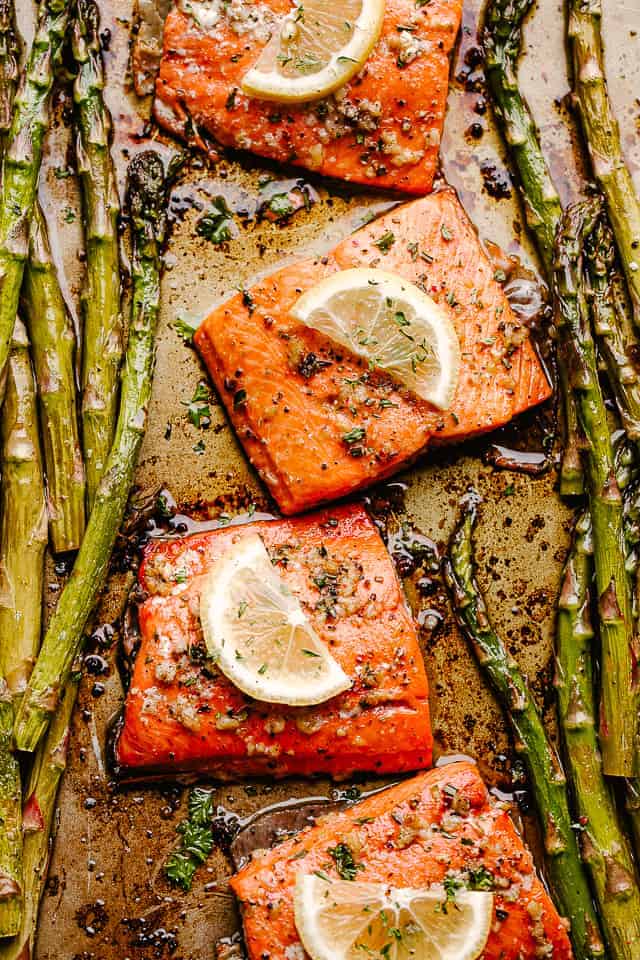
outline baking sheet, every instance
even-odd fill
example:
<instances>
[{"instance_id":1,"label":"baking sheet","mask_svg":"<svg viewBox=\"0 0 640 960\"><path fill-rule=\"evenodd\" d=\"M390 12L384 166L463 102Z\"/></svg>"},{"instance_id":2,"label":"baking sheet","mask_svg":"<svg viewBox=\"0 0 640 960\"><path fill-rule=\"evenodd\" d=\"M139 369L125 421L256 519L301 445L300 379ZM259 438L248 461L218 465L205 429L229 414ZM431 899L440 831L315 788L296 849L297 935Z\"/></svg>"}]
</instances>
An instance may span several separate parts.
<instances>
[{"instance_id":1,"label":"baking sheet","mask_svg":"<svg viewBox=\"0 0 640 960\"><path fill-rule=\"evenodd\" d=\"M172 325L178 317L194 322L226 295L287 261L326 250L373 212L381 212L398 198L378 193L347 190L243 155L212 165L199 158L189 160L172 194L173 231L166 257L156 377L148 429L136 477L138 504L153 502L160 488L168 488L182 512L208 516L270 507L255 475L247 464L219 405L212 405L212 426L203 433L188 422L186 405L206 374L193 350L185 346ZM170 784L120 789L112 782L105 745L108 728L121 707L123 691L116 660L122 606L131 582L127 550L120 545L114 572L87 645L89 659L74 720L69 767L60 795L57 838L42 910L36 955L39 960L113 960L172 957L184 960L211 960L215 941L238 930L238 918L226 882L232 867L221 849L198 872L192 891L185 895L166 884L161 868L174 843L187 800L182 787ZM376 500L393 501L391 527L403 520L443 547L451 528L461 494L473 482L485 498L478 531L479 573L495 622L528 675L550 722L553 703L550 659L554 601L570 529L571 513L555 496L553 472L538 478L493 469L481 460L490 440L443 452L398 477ZM460 40L455 52L443 148L443 169L481 234L536 268L489 110L482 112L483 84L477 53L478 0L466 3ZM511 783L509 745L503 720L448 612L445 597L436 582L433 595L420 598L409 584L410 596L425 625L423 645L431 686L434 730L440 755L471 754L493 786L507 791ZM574 198L584 187L583 166L575 156L560 2L542 0L526 29L527 50L521 66L522 83L539 123L543 142L564 200ZM82 238L75 179L59 173L73 167L69 91L56 93L55 122L49 138L41 190L70 304L77 317ZM153 140L168 158L176 149L147 124L150 103L135 97L127 69L132 12L129 0L101 0L102 28L110 31L107 96L116 129L114 149L122 182L127 160ZM640 0L604 0L610 86L623 130L625 150L640 189L637 91L640 87ZM195 221L212 197L222 194L233 209L252 211L261 201L260 179L267 175L284 182L301 178L312 187L318 202L284 226L237 215L238 236L218 249L195 234ZM332 795L328 780L222 785L214 793L222 814L243 818L268 805L298 797ZM540 416L532 416L507 438L539 445ZM46 599L48 610L56 601L64 571L50 563ZM32 12L26 0L17 0L22 30L29 37ZM470 127L479 123L484 131L479 140L470 135ZM510 193L498 200L488 193Z\"/></svg>"}]
</instances>

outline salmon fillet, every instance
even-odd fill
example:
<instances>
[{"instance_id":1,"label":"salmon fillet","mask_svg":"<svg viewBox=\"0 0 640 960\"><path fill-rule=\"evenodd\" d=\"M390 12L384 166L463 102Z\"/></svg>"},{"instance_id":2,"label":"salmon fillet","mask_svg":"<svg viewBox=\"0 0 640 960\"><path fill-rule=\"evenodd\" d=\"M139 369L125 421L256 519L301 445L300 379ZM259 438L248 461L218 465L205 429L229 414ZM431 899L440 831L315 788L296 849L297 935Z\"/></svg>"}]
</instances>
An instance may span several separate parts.
<instances>
[{"instance_id":1,"label":"salmon fillet","mask_svg":"<svg viewBox=\"0 0 640 960\"><path fill-rule=\"evenodd\" d=\"M427 680L415 628L390 559L375 527L361 506L348 506L293 520L261 521L152 544L147 548L140 573L140 585L149 595L139 609L140 643L125 705L123 723L115 748L115 759L125 776L187 771L212 774L223 779L252 775L329 774L340 778L358 771L397 772L430 766L432 749ZM245 696L207 660L198 614L202 576L216 559L247 532L259 533L284 581L299 599L315 630L353 682L352 689L318 706L301 708L261 703Z\"/></svg>"},{"instance_id":2,"label":"salmon fillet","mask_svg":"<svg viewBox=\"0 0 640 960\"><path fill-rule=\"evenodd\" d=\"M495 919L483 955L484 960L529 960L550 956L557 960L569 960L572 954L565 923L560 918L536 874L531 857L503 806L492 800L473 763L458 762L435 769L376 794L343 812L327 814L314 826L258 855L231 879L231 886L240 901L249 960L289 960L302 955L294 920L293 897L296 875L318 871L335 878L338 872L329 851L339 843L347 843L358 865L357 880L418 888L442 882L446 876L457 877L468 885L495 888Z\"/></svg>"},{"instance_id":3,"label":"salmon fillet","mask_svg":"<svg viewBox=\"0 0 640 960\"><path fill-rule=\"evenodd\" d=\"M469 220L452 190L445 189L397 208L343 240L326 259L303 261L281 270L214 309L196 331L195 341L247 454L284 514L291 514L346 495L395 473L431 444L456 441L500 427L521 412L548 398L552 390L525 330L516 319ZM452 407L444 413L404 389L381 372L368 370L366 363L291 317L290 310L300 295L332 272L358 266L377 266L418 284L449 312L461 342L462 360L460 378Z\"/></svg>"},{"instance_id":4,"label":"salmon fillet","mask_svg":"<svg viewBox=\"0 0 640 960\"><path fill-rule=\"evenodd\" d=\"M249 4L247 0L232 0L204 27L202 10L211 4L195 2L173 7L164 28L164 47L154 106L156 120L175 134L207 148L206 134L224 146L241 148L278 161L296 164L329 176L420 194L430 191L436 170L447 95L449 56L460 25L462 0L432 0L421 7L412 0L387 0L382 33L363 70L345 86L326 99L302 105L285 105L257 100L243 94L240 86L243 75L255 64L276 24L295 6L290 0L266 0Z\"/></svg>"}]
</instances>

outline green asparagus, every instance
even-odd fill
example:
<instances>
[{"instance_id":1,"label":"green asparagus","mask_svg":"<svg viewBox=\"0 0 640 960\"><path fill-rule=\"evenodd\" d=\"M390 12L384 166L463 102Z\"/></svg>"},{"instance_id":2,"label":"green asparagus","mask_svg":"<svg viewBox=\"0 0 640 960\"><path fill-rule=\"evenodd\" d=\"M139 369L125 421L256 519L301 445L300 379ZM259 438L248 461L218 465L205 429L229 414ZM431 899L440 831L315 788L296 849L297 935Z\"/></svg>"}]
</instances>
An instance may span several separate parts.
<instances>
[{"instance_id":1,"label":"green asparagus","mask_svg":"<svg viewBox=\"0 0 640 960\"><path fill-rule=\"evenodd\" d=\"M85 525L85 484L77 421L77 402L75 376L76 339L72 321L66 307L49 247L46 224L41 210L36 203L30 232L29 255L21 296L21 307L28 328L39 395L40 416L46 468L50 534L54 553L79 549Z\"/></svg>"},{"instance_id":2,"label":"green asparagus","mask_svg":"<svg viewBox=\"0 0 640 960\"><path fill-rule=\"evenodd\" d=\"M74 85L74 99L76 110L76 152L81 183L86 234L86 277L82 294L83 326L82 399L82 430L87 479L88 509L92 509L113 439L117 421L119 376L123 353L123 320L121 310L121 288L118 231L119 202L114 169L110 151L111 119L103 100L104 74L99 35L99 12L94 0L77 0L76 15L73 25L72 46L78 69Z\"/></svg>"},{"instance_id":3,"label":"green asparagus","mask_svg":"<svg viewBox=\"0 0 640 960\"><path fill-rule=\"evenodd\" d=\"M29 225L34 205L44 137L48 123L49 105L55 70L60 60L70 7L68 0L41 0L38 12L38 20L34 39L15 100L11 125L7 138L0 189L0 373L5 369L18 307L19 296L28 250Z\"/></svg>"},{"instance_id":4,"label":"green asparagus","mask_svg":"<svg viewBox=\"0 0 640 960\"><path fill-rule=\"evenodd\" d=\"M1 489L0 522L0 655L0 676L4 677L14 701L23 696L40 644L44 573L44 556L47 543L47 513L36 405L36 391L29 353L29 343L23 323L18 319L15 325L7 372L7 384L1 424L3 471Z\"/></svg>"},{"instance_id":5,"label":"green asparagus","mask_svg":"<svg viewBox=\"0 0 640 960\"><path fill-rule=\"evenodd\" d=\"M607 91L601 30L602 9L600 0L569 0L568 34L572 56L574 91L584 134L595 176L604 194L610 219L630 293L636 325L640 326L640 202L622 151L619 128Z\"/></svg>"},{"instance_id":6,"label":"green asparagus","mask_svg":"<svg viewBox=\"0 0 640 960\"><path fill-rule=\"evenodd\" d=\"M19 930L22 917L22 823L21 786L19 765L12 751L13 708L11 695L4 680L0 677L0 938L12 936Z\"/></svg>"},{"instance_id":7,"label":"green asparagus","mask_svg":"<svg viewBox=\"0 0 640 960\"><path fill-rule=\"evenodd\" d=\"M579 835L582 857L589 870L605 938L611 957L631 960L640 957L640 896L631 849L619 819L611 787L603 775L595 717L592 645L594 636L590 614L590 585L593 574L593 552L590 517L584 512L576 524L574 542L565 567L558 607L556 657L556 685L558 693L559 717L565 745L565 758L572 785L576 813L583 830Z\"/></svg>"},{"instance_id":8,"label":"green asparagus","mask_svg":"<svg viewBox=\"0 0 640 960\"><path fill-rule=\"evenodd\" d=\"M149 151L137 156L129 166L128 202L132 225L132 309L116 435L96 497L83 542L44 639L40 655L16 720L15 739L20 750L34 751L47 728L65 685L85 627L107 575L110 556L123 517L146 424L155 357L154 338L159 311L161 250L165 232L165 202L166 184L162 162L156 153Z\"/></svg>"},{"instance_id":9,"label":"green asparagus","mask_svg":"<svg viewBox=\"0 0 640 960\"><path fill-rule=\"evenodd\" d=\"M594 328L599 348L607 368L611 390L615 398L622 425L631 440L640 442L640 379L635 364L640 356L640 345L622 295L615 291L616 280L615 269L615 249L612 232L608 225L601 221L587 240L585 248L590 284L590 303Z\"/></svg>"},{"instance_id":10,"label":"green asparagus","mask_svg":"<svg viewBox=\"0 0 640 960\"><path fill-rule=\"evenodd\" d=\"M33 956L33 952L39 907L46 880L51 850L55 832L54 817L59 784L66 767L71 718L77 694L79 675L72 674L50 728L36 755L25 796L23 815L24 839L23 843L24 907L21 926L14 938L0 945L0 960L24 960Z\"/></svg>"},{"instance_id":11,"label":"green asparagus","mask_svg":"<svg viewBox=\"0 0 640 960\"><path fill-rule=\"evenodd\" d=\"M522 23L533 4L533 0L490 0L486 10L483 42L487 80L492 93L496 113L504 129L504 135L519 176L526 222L533 233L550 288L552 283L554 238L562 213L561 202L542 152L531 113L518 87L517 64L522 42ZM565 350L561 345L557 352L558 377L564 414L565 440L560 472L560 493L565 496L581 494L584 487L581 453L582 444L575 405L570 385Z\"/></svg>"},{"instance_id":12,"label":"green asparagus","mask_svg":"<svg viewBox=\"0 0 640 960\"><path fill-rule=\"evenodd\" d=\"M0 153L4 153L4 147L11 124L13 109L13 103L19 75L18 63L20 51L19 39L15 25L15 14L13 0L0 0Z\"/></svg>"},{"instance_id":13,"label":"green asparagus","mask_svg":"<svg viewBox=\"0 0 640 960\"><path fill-rule=\"evenodd\" d=\"M594 199L571 206L563 216L558 235L554 290L558 307L560 335L571 356L572 381L582 428L587 440L586 455L589 505L593 526L594 553L602 652L600 722L600 739L605 774L613 776L633 776L635 772L635 756L637 721L637 695L634 687L632 606L628 578L626 571L622 500L615 474L614 458L606 411L598 377L595 349L591 333L582 277L582 250L585 240L595 228L602 212L600 202Z\"/></svg>"},{"instance_id":14,"label":"green asparagus","mask_svg":"<svg viewBox=\"0 0 640 960\"><path fill-rule=\"evenodd\" d=\"M477 496L469 495L465 502L462 516L450 542L449 558L445 563L445 576L459 625L473 648L479 663L504 709L513 730L515 748L525 763L543 834L546 863L553 896L560 912L570 920L575 960L603 955L604 948L588 882L584 872L568 806L566 781L557 753L547 737L543 723L519 668L492 627L481 591L475 579L472 540L477 511Z\"/></svg>"}]
</instances>

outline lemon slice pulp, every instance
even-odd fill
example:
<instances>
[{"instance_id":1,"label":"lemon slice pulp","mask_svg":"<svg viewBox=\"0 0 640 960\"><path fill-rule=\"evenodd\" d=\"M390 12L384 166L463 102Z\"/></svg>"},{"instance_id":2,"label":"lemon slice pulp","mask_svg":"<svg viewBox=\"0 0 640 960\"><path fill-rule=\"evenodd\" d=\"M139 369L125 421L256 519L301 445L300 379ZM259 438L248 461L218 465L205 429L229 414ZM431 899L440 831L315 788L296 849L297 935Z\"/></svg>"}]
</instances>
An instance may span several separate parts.
<instances>
[{"instance_id":1,"label":"lemon slice pulp","mask_svg":"<svg viewBox=\"0 0 640 960\"><path fill-rule=\"evenodd\" d=\"M244 76L241 83L242 89L251 96L282 102L305 102L326 96L344 84L363 67L380 34L384 15L385 0L300 0L276 31L255 64Z\"/></svg>"},{"instance_id":2,"label":"lemon slice pulp","mask_svg":"<svg viewBox=\"0 0 640 960\"><path fill-rule=\"evenodd\" d=\"M278 574L259 535L246 534L214 563L204 582L200 600L200 616L207 648L221 670L240 690L258 700L300 706L318 704L349 688L351 681L314 631L299 603Z\"/></svg>"},{"instance_id":3,"label":"lemon slice pulp","mask_svg":"<svg viewBox=\"0 0 640 960\"><path fill-rule=\"evenodd\" d=\"M368 360L371 369L378 368L387 372L404 386L440 409L447 409L452 402L458 382L460 363L460 350L458 338L448 313L417 286L390 272L371 268L355 268L338 272L321 281L301 296L290 311L294 317L355 354Z\"/></svg>"},{"instance_id":4,"label":"lemon slice pulp","mask_svg":"<svg viewBox=\"0 0 640 960\"><path fill-rule=\"evenodd\" d=\"M485 948L493 920L493 896L492 892L459 890L453 900L447 898L444 888L438 885L423 889L395 888L379 883L322 879L318 874L299 874L296 882L294 906L296 927L304 948L313 960L357 960L366 957L370 960L475 960Z\"/></svg>"}]
</instances>

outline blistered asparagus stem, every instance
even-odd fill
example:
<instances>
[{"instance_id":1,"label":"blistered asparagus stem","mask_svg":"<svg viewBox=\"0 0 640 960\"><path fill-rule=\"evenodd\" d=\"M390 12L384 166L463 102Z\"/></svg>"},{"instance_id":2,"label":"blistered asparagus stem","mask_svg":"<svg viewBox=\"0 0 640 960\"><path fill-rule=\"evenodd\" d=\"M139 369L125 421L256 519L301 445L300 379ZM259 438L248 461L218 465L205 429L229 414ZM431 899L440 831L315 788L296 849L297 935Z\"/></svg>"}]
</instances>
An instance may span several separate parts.
<instances>
[{"instance_id":1,"label":"blistered asparagus stem","mask_svg":"<svg viewBox=\"0 0 640 960\"><path fill-rule=\"evenodd\" d=\"M612 233L608 225L601 221L587 241L585 248L590 284L590 302L594 328L600 351L606 364L610 386L615 397L622 424L629 438L636 442L640 441L640 379L635 364L640 356L640 345L623 298L619 294L615 297L612 279L615 275L615 248Z\"/></svg>"},{"instance_id":2,"label":"blistered asparagus stem","mask_svg":"<svg viewBox=\"0 0 640 960\"><path fill-rule=\"evenodd\" d=\"M577 521L573 544L565 566L558 606L556 656L556 685L558 693L559 716L565 747L566 767L572 783L576 814L582 827L579 839L582 857L589 870L607 947L612 958L635 960L640 956L640 896L631 849L618 815L612 791L603 774L596 723L592 656L593 632L590 613L590 586L593 575L593 550L590 516L584 512Z\"/></svg>"},{"instance_id":3,"label":"blistered asparagus stem","mask_svg":"<svg viewBox=\"0 0 640 960\"><path fill-rule=\"evenodd\" d=\"M555 233L562 214L561 202L540 146L535 125L529 109L519 90L517 75L517 64L522 42L522 23L533 4L533 0L490 0L486 7L483 41L487 79L492 93L495 110L504 130L504 136L519 177L526 223L534 236L550 288L552 284ZM565 441L560 471L560 493L567 496L583 493L584 485L581 454L582 445L574 399L570 386L565 352L560 346L557 353L558 375L564 417Z\"/></svg>"},{"instance_id":4,"label":"blistered asparagus stem","mask_svg":"<svg viewBox=\"0 0 640 960\"><path fill-rule=\"evenodd\" d=\"M594 174L605 196L608 212L630 293L636 325L640 326L640 202L622 151L619 128L607 91L601 30L602 9L600 0L569 0L568 33L573 65L574 92Z\"/></svg>"},{"instance_id":5,"label":"blistered asparagus stem","mask_svg":"<svg viewBox=\"0 0 640 960\"><path fill-rule=\"evenodd\" d=\"M103 100L104 72L99 35L99 12L94 0L77 0L72 37L72 47L78 70L74 86L74 99L76 111L76 152L81 183L86 237L86 276L82 294L83 326L82 375L82 432L87 481L87 497L89 512L94 504L99 483L105 467L115 432L118 410L119 375L124 350L118 230L119 202L113 163L110 152L111 118Z\"/></svg>"},{"instance_id":6,"label":"blistered asparagus stem","mask_svg":"<svg viewBox=\"0 0 640 960\"><path fill-rule=\"evenodd\" d=\"M50 533L54 553L79 549L85 525L85 483L77 420L77 400L75 374L76 339L72 321L67 311L49 246L46 224L41 210L36 203L31 227L28 262L22 289L21 304L29 334L39 396L40 414L46 470Z\"/></svg>"},{"instance_id":7,"label":"blistered asparagus stem","mask_svg":"<svg viewBox=\"0 0 640 960\"><path fill-rule=\"evenodd\" d=\"M18 307L19 297L28 250L28 237L41 161L44 136L48 125L50 96L53 84L55 70L60 60L70 8L69 0L40 0L36 32L15 99L10 130L7 137L0 191L0 375L5 369Z\"/></svg>"},{"instance_id":8,"label":"blistered asparagus stem","mask_svg":"<svg viewBox=\"0 0 640 960\"><path fill-rule=\"evenodd\" d=\"M40 643L44 572L44 556L47 543L47 514L38 423L35 386L26 331L21 321L16 320L7 373L7 383L0 427L2 440L2 473L0 519L0 676L4 677L15 702L24 693Z\"/></svg>"},{"instance_id":9,"label":"blistered asparagus stem","mask_svg":"<svg viewBox=\"0 0 640 960\"><path fill-rule=\"evenodd\" d=\"M581 860L568 806L566 781L557 753L547 737L543 723L519 668L492 627L482 593L475 579L472 540L477 511L477 497L470 495L465 502L461 519L451 539L448 559L445 564L445 576L459 625L472 646L483 671L506 713L514 733L514 747L525 763L543 834L548 874L555 903L562 914L570 921L575 960L603 955L604 949L587 879Z\"/></svg>"},{"instance_id":10,"label":"blistered asparagus stem","mask_svg":"<svg viewBox=\"0 0 640 960\"><path fill-rule=\"evenodd\" d=\"M22 807L20 772L18 763L12 748L13 707L11 694L4 680L0 677L0 938L15 936L20 927L22 916Z\"/></svg>"},{"instance_id":11,"label":"blistered asparagus stem","mask_svg":"<svg viewBox=\"0 0 640 960\"><path fill-rule=\"evenodd\" d=\"M7 136L11 125L14 98L18 82L19 72L18 64L20 49L19 39L15 25L15 14L13 0L0 0L0 156L3 154Z\"/></svg>"},{"instance_id":12,"label":"blistered asparagus stem","mask_svg":"<svg viewBox=\"0 0 640 960\"><path fill-rule=\"evenodd\" d=\"M25 797L23 812L23 861L24 907L21 925L14 938L0 945L0 960L30 960L33 954L39 908L46 880L51 851L55 836L54 816L59 785L66 767L71 718L79 684L79 675L73 674L66 687L63 698L53 719L49 730L35 757Z\"/></svg>"},{"instance_id":13,"label":"blistered asparagus stem","mask_svg":"<svg viewBox=\"0 0 640 960\"><path fill-rule=\"evenodd\" d=\"M606 411L598 377L597 365L582 278L582 250L585 240L595 228L601 214L600 201L590 200L571 206L563 216L558 236L554 290L559 311L560 335L571 354L572 381L583 431L587 440L586 456L589 504L593 527L595 567L602 648L600 723L600 739L605 774L612 776L633 776L636 771L637 694L634 686L632 605L625 560L622 499L616 478L613 452Z\"/></svg>"},{"instance_id":14,"label":"blistered asparagus stem","mask_svg":"<svg viewBox=\"0 0 640 960\"><path fill-rule=\"evenodd\" d=\"M132 308L116 435L81 547L46 634L39 657L15 724L15 740L20 750L34 751L46 730L63 691L86 624L106 579L111 552L124 515L138 454L145 430L152 383L155 352L155 333L159 311L161 251L165 230L165 202L166 184L162 162L156 153L150 151L138 155L131 163L129 169L128 201L132 226Z\"/></svg>"}]
</instances>

